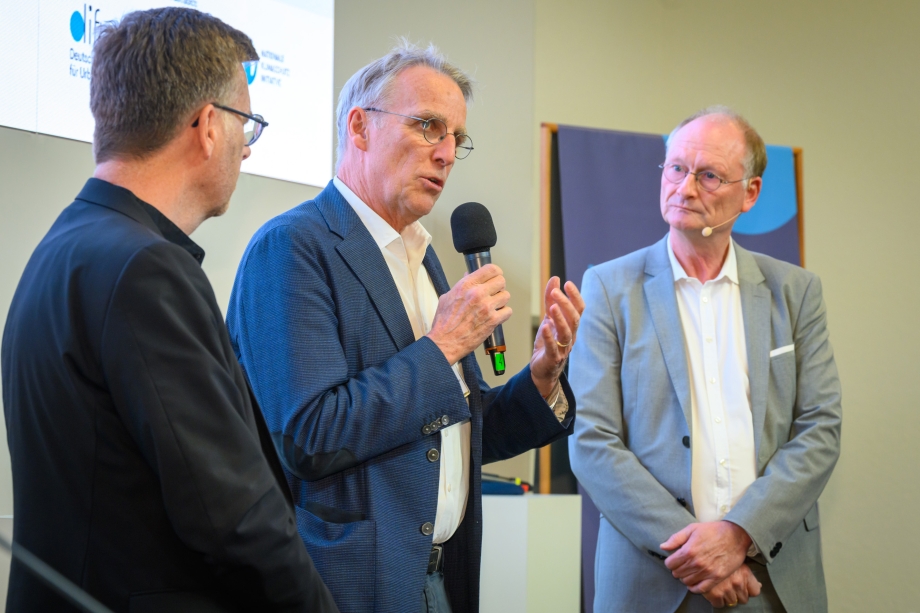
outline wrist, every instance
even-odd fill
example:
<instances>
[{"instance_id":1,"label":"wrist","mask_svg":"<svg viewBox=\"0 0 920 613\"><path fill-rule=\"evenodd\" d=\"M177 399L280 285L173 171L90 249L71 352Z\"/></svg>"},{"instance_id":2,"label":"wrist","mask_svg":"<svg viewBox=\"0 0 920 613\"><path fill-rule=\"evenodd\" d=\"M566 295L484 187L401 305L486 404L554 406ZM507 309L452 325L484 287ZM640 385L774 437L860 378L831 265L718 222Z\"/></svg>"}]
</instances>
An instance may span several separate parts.
<instances>
[{"instance_id":1,"label":"wrist","mask_svg":"<svg viewBox=\"0 0 920 613\"><path fill-rule=\"evenodd\" d=\"M728 520L722 520L732 531L735 536L736 541L741 551L745 552L745 556L753 543L753 540L743 527Z\"/></svg>"}]
</instances>

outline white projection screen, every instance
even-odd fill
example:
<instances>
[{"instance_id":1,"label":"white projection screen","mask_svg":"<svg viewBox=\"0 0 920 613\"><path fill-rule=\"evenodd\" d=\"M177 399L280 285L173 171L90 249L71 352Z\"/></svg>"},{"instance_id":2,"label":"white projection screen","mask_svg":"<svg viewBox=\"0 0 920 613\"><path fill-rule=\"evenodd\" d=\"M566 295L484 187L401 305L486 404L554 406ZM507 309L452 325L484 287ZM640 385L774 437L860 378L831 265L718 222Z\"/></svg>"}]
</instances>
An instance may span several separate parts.
<instances>
[{"instance_id":1,"label":"white projection screen","mask_svg":"<svg viewBox=\"0 0 920 613\"><path fill-rule=\"evenodd\" d=\"M5 4L0 20L0 56L6 58L0 108L0 125L18 129L87 142L92 142L93 121L89 108L89 78L92 59L92 46L98 26L132 11L167 6L190 7L209 13L251 36L261 59L249 73L252 112L261 115L270 123L255 146L255 154L243 163L243 172L315 186L324 186L332 175L333 85L333 34L334 0L104 0L84 2L73 0L32 0Z\"/></svg>"}]
</instances>

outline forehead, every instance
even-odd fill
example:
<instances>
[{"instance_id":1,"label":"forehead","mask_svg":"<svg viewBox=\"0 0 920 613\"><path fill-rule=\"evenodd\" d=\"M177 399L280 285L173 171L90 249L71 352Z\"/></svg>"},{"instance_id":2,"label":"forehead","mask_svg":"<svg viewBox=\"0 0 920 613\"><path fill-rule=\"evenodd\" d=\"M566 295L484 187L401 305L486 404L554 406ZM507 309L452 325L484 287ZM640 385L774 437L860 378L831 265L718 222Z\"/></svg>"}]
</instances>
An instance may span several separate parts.
<instances>
[{"instance_id":1,"label":"forehead","mask_svg":"<svg viewBox=\"0 0 920 613\"><path fill-rule=\"evenodd\" d=\"M669 160L678 158L688 163L692 162L722 164L726 165L743 164L745 145L743 133L734 122L724 117L706 116L692 121L678 131L670 140L667 154Z\"/></svg>"},{"instance_id":2,"label":"forehead","mask_svg":"<svg viewBox=\"0 0 920 613\"><path fill-rule=\"evenodd\" d=\"M230 91L230 95L234 98L234 103L241 105L237 109L251 114L250 103L250 95L248 82L245 71L241 63L238 67L236 76L234 77L233 86Z\"/></svg>"},{"instance_id":3,"label":"forehead","mask_svg":"<svg viewBox=\"0 0 920 613\"><path fill-rule=\"evenodd\" d=\"M466 102L458 85L447 75L425 66L414 66L400 72L393 81L389 97L391 105L400 112L415 113L426 110L461 125L465 122L466 110Z\"/></svg>"}]
</instances>

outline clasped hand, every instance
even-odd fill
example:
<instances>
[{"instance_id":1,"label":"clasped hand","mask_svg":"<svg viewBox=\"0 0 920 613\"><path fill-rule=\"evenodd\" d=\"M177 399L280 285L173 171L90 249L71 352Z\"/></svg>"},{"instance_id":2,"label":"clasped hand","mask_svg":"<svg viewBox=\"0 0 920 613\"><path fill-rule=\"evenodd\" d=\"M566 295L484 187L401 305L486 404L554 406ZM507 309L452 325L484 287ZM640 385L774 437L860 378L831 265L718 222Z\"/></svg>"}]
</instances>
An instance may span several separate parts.
<instances>
[{"instance_id":1,"label":"clasped hand","mask_svg":"<svg viewBox=\"0 0 920 613\"><path fill-rule=\"evenodd\" d=\"M665 565L672 571L672 575L683 582L691 592L704 595L713 605L718 607L746 603L749 597L760 595L760 585L744 561L752 538L739 526L727 520L691 524L673 535L661 545L662 549L673 552L665 561Z\"/></svg>"}]
</instances>

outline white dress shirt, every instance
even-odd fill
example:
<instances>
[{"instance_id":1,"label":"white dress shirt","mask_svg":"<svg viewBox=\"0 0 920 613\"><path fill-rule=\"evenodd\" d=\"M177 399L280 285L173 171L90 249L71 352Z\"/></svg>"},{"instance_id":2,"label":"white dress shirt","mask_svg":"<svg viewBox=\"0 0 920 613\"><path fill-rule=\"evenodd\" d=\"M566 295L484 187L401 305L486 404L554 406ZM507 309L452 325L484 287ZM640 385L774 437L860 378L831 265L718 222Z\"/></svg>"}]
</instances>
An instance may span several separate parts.
<instances>
[{"instance_id":1,"label":"white dress shirt","mask_svg":"<svg viewBox=\"0 0 920 613\"><path fill-rule=\"evenodd\" d=\"M669 238L668 251L674 276L675 290L683 332L690 380L692 416L692 459L691 490L695 515L699 522L719 521L737 502L756 478L756 464L748 366L735 247L731 242L728 255L718 276L704 284L688 276L676 257Z\"/></svg>"},{"instance_id":2,"label":"white dress shirt","mask_svg":"<svg viewBox=\"0 0 920 613\"><path fill-rule=\"evenodd\" d=\"M416 340L429 333L438 304L438 295L426 270L422 264L431 237L418 220L406 227L400 234L357 196L336 176L333 183L361 220L380 249L401 297ZM470 451L471 427L469 419L441 430L440 472L437 509L433 535L433 543L442 543L449 539L459 526L464 517L469 491ZM459 383L458 393L469 394L459 362L452 365Z\"/></svg>"}]
</instances>

